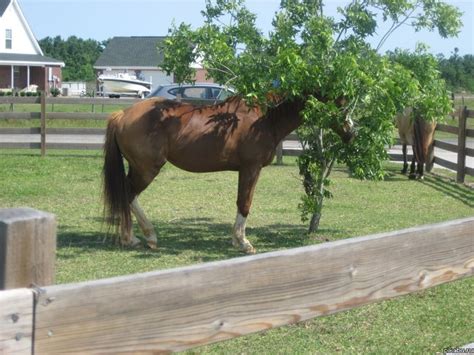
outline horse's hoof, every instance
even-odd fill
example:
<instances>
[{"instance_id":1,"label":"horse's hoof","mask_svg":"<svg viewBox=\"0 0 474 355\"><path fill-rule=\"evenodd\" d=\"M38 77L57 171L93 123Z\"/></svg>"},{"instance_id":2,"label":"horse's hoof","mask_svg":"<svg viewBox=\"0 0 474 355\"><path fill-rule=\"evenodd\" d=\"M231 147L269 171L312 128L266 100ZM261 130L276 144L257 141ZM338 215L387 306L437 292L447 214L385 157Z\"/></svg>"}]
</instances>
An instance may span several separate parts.
<instances>
[{"instance_id":1,"label":"horse's hoof","mask_svg":"<svg viewBox=\"0 0 474 355\"><path fill-rule=\"evenodd\" d=\"M147 240L146 245L148 248L154 250L158 249L157 245L157 241L155 240Z\"/></svg>"},{"instance_id":2,"label":"horse's hoof","mask_svg":"<svg viewBox=\"0 0 474 355\"><path fill-rule=\"evenodd\" d=\"M245 253L245 254L250 255L256 254L256 249L249 243L245 243L240 246L240 250Z\"/></svg>"},{"instance_id":3,"label":"horse's hoof","mask_svg":"<svg viewBox=\"0 0 474 355\"><path fill-rule=\"evenodd\" d=\"M411 180L416 180L417 179L417 175L415 174L409 174L408 178Z\"/></svg>"}]
</instances>

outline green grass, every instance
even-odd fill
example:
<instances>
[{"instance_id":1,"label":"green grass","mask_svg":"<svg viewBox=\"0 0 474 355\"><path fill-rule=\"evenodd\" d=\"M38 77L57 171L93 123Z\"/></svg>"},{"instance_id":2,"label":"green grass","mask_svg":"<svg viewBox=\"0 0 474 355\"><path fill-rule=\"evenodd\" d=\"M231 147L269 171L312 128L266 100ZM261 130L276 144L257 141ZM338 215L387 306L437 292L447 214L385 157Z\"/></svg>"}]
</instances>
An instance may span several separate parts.
<instances>
[{"instance_id":1,"label":"green grass","mask_svg":"<svg viewBox=\"0 0 474 355\"><path fill-rule=\"evenodd\" d=\"M58 224L57 283L63 283L95 279L237 257L242 256L230 246L230 231L234 219L237 173L190 174L166 165L159 177L140 197L142 206L159 233L159 251L121 249L112 245L101 223L100 175L102 160L100 152L72 152L52 151L42 160L37 151L15 150L0 150L0 207L28 206L57 214ZM388 164L389 177L381 183L351 179L343 168L334 170L332 190L335 198L326 201L320 232L311 236L306 235L306 225L301 223L297 207L302 190L294 160L285 157L286 166L269 166L262 171L248 223L248 236L259 252L289 248L471 216L474 211L474 190L429 174L423 182L411 181L397 173L400 165ZM470 277L411 295L362 307L349 311L197 349L197 353L281 354L292 353L439 353L443 348L460 346L474 341L474 278Z\"/></svg>"}]
</instances>

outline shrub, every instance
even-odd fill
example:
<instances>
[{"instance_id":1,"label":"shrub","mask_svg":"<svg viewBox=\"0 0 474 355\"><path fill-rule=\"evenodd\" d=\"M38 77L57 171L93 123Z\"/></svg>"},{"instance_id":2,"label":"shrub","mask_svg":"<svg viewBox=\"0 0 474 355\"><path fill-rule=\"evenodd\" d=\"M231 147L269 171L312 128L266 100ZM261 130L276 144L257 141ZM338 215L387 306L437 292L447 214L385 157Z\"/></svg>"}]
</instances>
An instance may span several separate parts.
<instances>
[{"instance_id":1,"label":"shrub","mask_svg":"<svg viewBox=\"0 0 474 355\"><path fill-rule=\"evenodd\" d=\"M50 91L50 92L53 97L57 97L60 93L60 90L57 88L52 88Z\"/></svg>"}]
</instances>

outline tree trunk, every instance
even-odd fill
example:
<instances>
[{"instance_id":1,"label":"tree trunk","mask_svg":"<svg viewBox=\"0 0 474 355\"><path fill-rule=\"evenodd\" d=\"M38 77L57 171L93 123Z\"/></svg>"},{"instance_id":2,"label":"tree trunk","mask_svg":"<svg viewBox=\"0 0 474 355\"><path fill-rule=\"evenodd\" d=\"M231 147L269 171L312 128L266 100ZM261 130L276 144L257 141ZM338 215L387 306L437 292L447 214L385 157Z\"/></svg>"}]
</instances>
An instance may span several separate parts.
<instances>
[{"instance_id":1,"label":"tree trunk","mask_svg":"<svg viewBox=\"0 0 474 355\"><path fill-rule=\"evenodd\" d=\"M313 212L310 223L308 232L311 233L317 232L322 214L323 203L324 199L324 184L322 176L318 178L316 187L318 195L315 197L316 203L315 209Z\"/></svg>"},{"instance_id":2,"label":"tree trunk","mask_svg":"<svg viewBox=\"0 0 474 355\"><path fill-rule=\"evenodd\" d=\"M308 231L309 233L313 233L317 231L319 228L319 226L321 215L320 213L313 213L309 226L309 230Z\"/></svg>"}]
</instances>

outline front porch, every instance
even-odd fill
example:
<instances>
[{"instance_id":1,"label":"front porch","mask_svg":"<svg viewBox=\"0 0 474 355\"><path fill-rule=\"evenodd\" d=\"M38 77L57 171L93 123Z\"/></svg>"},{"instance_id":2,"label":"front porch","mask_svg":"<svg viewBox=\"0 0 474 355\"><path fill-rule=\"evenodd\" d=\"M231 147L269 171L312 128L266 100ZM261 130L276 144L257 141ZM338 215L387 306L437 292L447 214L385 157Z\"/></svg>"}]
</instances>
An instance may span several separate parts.
<instances>
[{"instance_id":1,"label":"front porch","mask_svg":"<svg viewBox=\"0 0 474 355\"><path fill-rule=\"evenodd\" d=\"M0 53L0 90L5 91L5 90L12 91L29 90L30 85L37 85L38 89L49 93L52 88L60 88L61 84L61 69L65 64L54 59L42 56L16 55L11 55Z\"/></svg>"}]
</instances>

